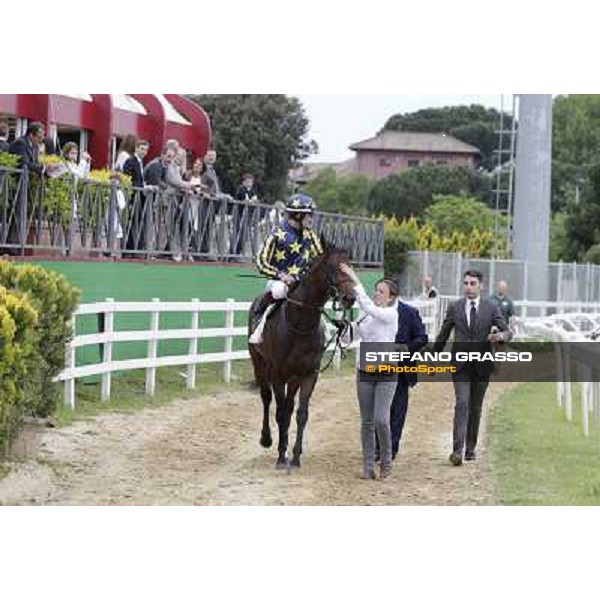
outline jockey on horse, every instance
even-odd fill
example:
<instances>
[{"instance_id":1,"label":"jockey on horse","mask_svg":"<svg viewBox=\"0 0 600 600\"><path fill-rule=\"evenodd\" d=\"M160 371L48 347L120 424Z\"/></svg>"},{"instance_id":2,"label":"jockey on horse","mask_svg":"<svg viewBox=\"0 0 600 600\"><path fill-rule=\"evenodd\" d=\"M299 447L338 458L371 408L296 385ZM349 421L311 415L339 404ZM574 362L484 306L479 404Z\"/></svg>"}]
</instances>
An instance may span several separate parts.
<instances>
[{"instance_id":1,"label":"jockey on horse","mask_svg":"<svg viewBox=\"0 0 600 600\"><path fill-rule=\"evenodd\" d=\"M260 272L269 278L266 287L266 291L257 310L254 330L248 341L253 344L261 344L265 324L273 303L287 297L289 286L298 281L300 275L311 259L323 253L323 249L317 236L311 227L314 204L312 198L305 194L299 193L290 197L286 205L287 219L279 226L274 228L269 234L256 258L256 263Z\"/></svg>"}]
</instances>

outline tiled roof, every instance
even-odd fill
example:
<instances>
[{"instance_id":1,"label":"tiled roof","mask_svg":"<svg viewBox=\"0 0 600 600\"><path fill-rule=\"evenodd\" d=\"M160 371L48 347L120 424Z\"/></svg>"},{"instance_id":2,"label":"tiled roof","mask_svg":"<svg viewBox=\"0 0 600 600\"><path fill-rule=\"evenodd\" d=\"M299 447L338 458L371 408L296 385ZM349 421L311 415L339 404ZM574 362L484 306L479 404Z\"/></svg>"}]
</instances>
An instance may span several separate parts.
<instances>
[{"instance_id":1,"label":"tiled roof","mask_svg":"<svg viewBox=\"0 0 600 600\"><path fill-rule=\"evenodd\" d=\"M350 149L356 151L364 150L407 151L439 153L456 153L479 154L480 150L476 147L461 141L448 134L436 133L428 133L401 131L384 131L377 136L351 145Z\"/></svg>"}]
</instances>

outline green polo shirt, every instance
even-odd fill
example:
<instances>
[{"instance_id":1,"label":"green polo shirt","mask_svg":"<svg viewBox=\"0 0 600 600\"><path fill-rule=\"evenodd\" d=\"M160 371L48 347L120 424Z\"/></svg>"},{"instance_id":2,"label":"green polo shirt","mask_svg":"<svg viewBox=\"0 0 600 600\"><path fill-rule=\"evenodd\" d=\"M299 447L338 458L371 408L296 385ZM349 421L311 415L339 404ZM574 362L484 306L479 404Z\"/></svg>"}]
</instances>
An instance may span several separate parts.
<instances>
[{"instance_id":1,"label":"green polo shirt","mask_svg":"<svg viewBox=\"0 0 600 600\"><path fill-rule=\"evenodd\" d=\"M507 324L508 325L510 317L515 314L514 308L514 304L511 298L507 296L500 296L496 293L489 298L492 300L498 305L502 313Z\"/></svg>"}]
</instances>

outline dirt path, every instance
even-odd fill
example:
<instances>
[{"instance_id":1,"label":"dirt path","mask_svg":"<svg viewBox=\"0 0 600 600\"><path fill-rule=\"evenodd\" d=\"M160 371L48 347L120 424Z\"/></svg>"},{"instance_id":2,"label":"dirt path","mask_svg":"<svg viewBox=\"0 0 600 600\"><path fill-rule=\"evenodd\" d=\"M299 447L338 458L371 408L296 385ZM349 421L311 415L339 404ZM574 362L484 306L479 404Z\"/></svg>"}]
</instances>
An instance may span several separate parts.
<instances>
[{"instance_id":1,"label":"dirt path","mask_svg":"<svg viewBox=\"0 0 600 600\"><path fill-rule=\"evenodd\" d=\"M396 462L394 474L386 481L363 481L358 478L361 468L358 407L355 398L353 377L342 378L321 380L313 397L306 435L302 470L289 474L274 469L276 451L262 449L258 443L262 409L257 394L243 391L222 392L218 396L176 401L167 406L147 409L139 413L105 415L61 429L45 431L28 449L28 456L14 463L10 474L0 481L0 504L101 505L164 505L168 504L229 505L323 505L490 504L494 503L489 468L485 459L461 468L452 468L446 460L450 450L453 404L452 384L422 383L412 392L401 454ZM492 403L507 384L493 384L489 389L486 401Z\"/></svg>"}]
</instances>

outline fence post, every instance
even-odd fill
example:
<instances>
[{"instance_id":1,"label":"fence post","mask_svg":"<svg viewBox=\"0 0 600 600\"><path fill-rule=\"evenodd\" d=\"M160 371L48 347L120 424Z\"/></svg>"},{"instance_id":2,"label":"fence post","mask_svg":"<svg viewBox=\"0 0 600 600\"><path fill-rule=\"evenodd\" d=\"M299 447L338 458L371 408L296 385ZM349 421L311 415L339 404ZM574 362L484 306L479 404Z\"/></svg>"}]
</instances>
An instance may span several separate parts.
<instances>
[{"instance_id":1,"label":"fence post","mask_svg":"<svg viewBox=\"0 0 600 600\"><path fill-rule=\"evenodd\" d=\"M226 302L229 306L226 310L225 327L229 329L234 327L234 317L235 315L233 307L234 299L228 298ZM224 379L228 384L231 380L232 366L232 362L229 358L224 364ZM230 332L225 338L224 351L228 354L232 353L233 345L233 336Z\"/></svg>"},{"instance_id":2,"label":"fence post","mask_svg":"<svg viewBox=\"0 0 600 600\"><path fill-rule=\"evenodd\" d=\"M462 296L462 284L461 286L462 280L462 262L463 258L462 253L458 253L456 261L456 275L455 279L456 283L455 292L455 296L460 297Z\"/></svg>"},{"instance_id":3,"label":"fence post","mask_svg":"<svg viewBox=\"0 0 600 600\"><path fill-rule=\"evenodd\" d=\"M152 396L155 394L156 380L156 366L149 366L146 370L146 380L145 391L147 395ZM157 335L159 328L160 307L157 305L161 300L153 297L152 302L156 304L156 309L151 314L151 318L150 331ZM158 340L154 337L148 341L148 359L155 359L157 355Z\"/></svg>"},{"instance_id":4,"label":"fence post","mask_svg":"<svg viewBox=\"0 0 600 600\"><path fill-rule=\"evenodd\" d=\"M563 311L562 305L563 285L563 262L561 259L558 264L557 285L557 298L558 304L557 309L557 313L562 313Z\"/></svg>"},{"instance_id":5,"label":"fence post","mask_svg":"<svg viewBox=\"0 0 600 600\"><path fill-rule=\"evenodd\" d=\"M117 192L117 184L113 179L110 184L110 190L108 208L108 217L107 246L107 251L112 258L113 255L114 242L116 237L118 221L116 196Z\"/></svg>"},{"instance_id":6,"label":"fence post","mask_svg":"<svg viewBox=\"0 0 600 600\"><path fill-rule=\"evenodd\" d=\"M598 372L594 371L592 379L593 379L592 386L593 417L594 429L598 430L600 423L600 383L598 379Z\"/></svg>"},{"instance_id":7,"label":"fence post","mask_svg":"<svg viewBox=\"0 0 600 600\"><path fill-rule=\"evenodd\" d=\"M524 279L523 288L523 296L524 302L522 308L521 317L526 319L527 315L528 291L528 261L523 261L523 275Z\"/></svg>"},{"instance_id":8,"label":"fence post","mask_svg":"<svg viewBox=\"0 0 600 600\"><path fill-rule=\"evenodd\" d=\"M568 421L572 421L572 402L571 369L571 360L568 343L565 343L563 352L564 366L563 370L565 377L565 416Z\"/></svg>"},{"instance_id":9,"label":"fence post","mask_svg":"<svg viewBox=\"0 0 600 600\"><path fill-rule=\"evenodd\" d=\"M65 381L64 400L64 404L73 410L75 407L75 377L71 377ZM75 354L75 349L71 340L70 342L66 344L65 357L65 366L67 370L74 368L76 363ZM72 325L74 337L75 335L75 316L73 316Z\"/></svg>"},{"instance_id":10,"label":"fence post","mask_svg":"<svg viewBox=\"0 0 600 600\"><path fill-rule=\"evenodd\" d=\"M582 422L584 435L589 436L589 423L590 393L589 393L591 384L587 381L591 378L590 368L585 365L579 365L579 373L582 380L581 383L581 402Z\"/></svg>"},{"instance_id":11,"label":"fence post","mask_svg":"<svg viewBox=\"0 0 600 600\"><path fill-rule=\"evenodd\" d=\"M111 383L111 379L112 373L109 371L102 374L101 391L101 398L102 402L108 401L110 397ZM114 323L114 307L112 306L104 312L104 333L109 334L113 333ZM105 341L103 345L103 355L102 359L104 364L110 364L112 361L112 341ZM106 303L114 303L114 298L107 298Z\"/></svg>"},{"instance_id":12,"label":"fence post","mask_svg":"<svg viewBox=\"0 0 600 600\"><path fill-rule=\"evenodd\" d=\"M26 164L23 168L23 174L21 179L22 185L20 198L21 200L19 207L18 240L20 244L20 255L25 256L25 246L27 241L28 227L28 221L27 217L28 213L29 193L29 174ZM43 177L40 175L40 186L43 186Z\"/></svg>"},{"instance_id":13,"label":"fence post","mask_svg":"<svg viewBox=\"0 0 600 600\"><path fill-rule=\"evenodd\" d=\"M494 293L494 288L495 280L496 274L495 276L496 270L496 258L492 257L490 265L489 284L489 288L487 294L488 296Z\"/></svg>"},{"instance_id":14,"label":"fence post","mask_svg":"<svg viewBox=\"0 0 600 600\"><path fill-rule=\"evenodd\" d=\"M191 329L194 331L190 337L188 349L188 355L193 356L197 356L198 342L197 335L194 330L197 330L199 326L199 312L195 309L192 313L191 322ZM196 362L188 364L187 373L186 386L189 391L196 388ZM193 297L192 302L194 303L198 303L199 299Z\"/></svg>"},{"instance_id":15,"label":"fence post","mask_svg":"<svg viewBox=\"0 0 600 600\"><path fill-rule=\"evenodd\" d=\"M555 326L555 332L553 336L554 347L555 349L555 357L557 369L557 403L559 408L562 408L565 394L565 385L564 366L561 348L561 340L556 331L556 323Z\"/></svg>"}]
</instances>

